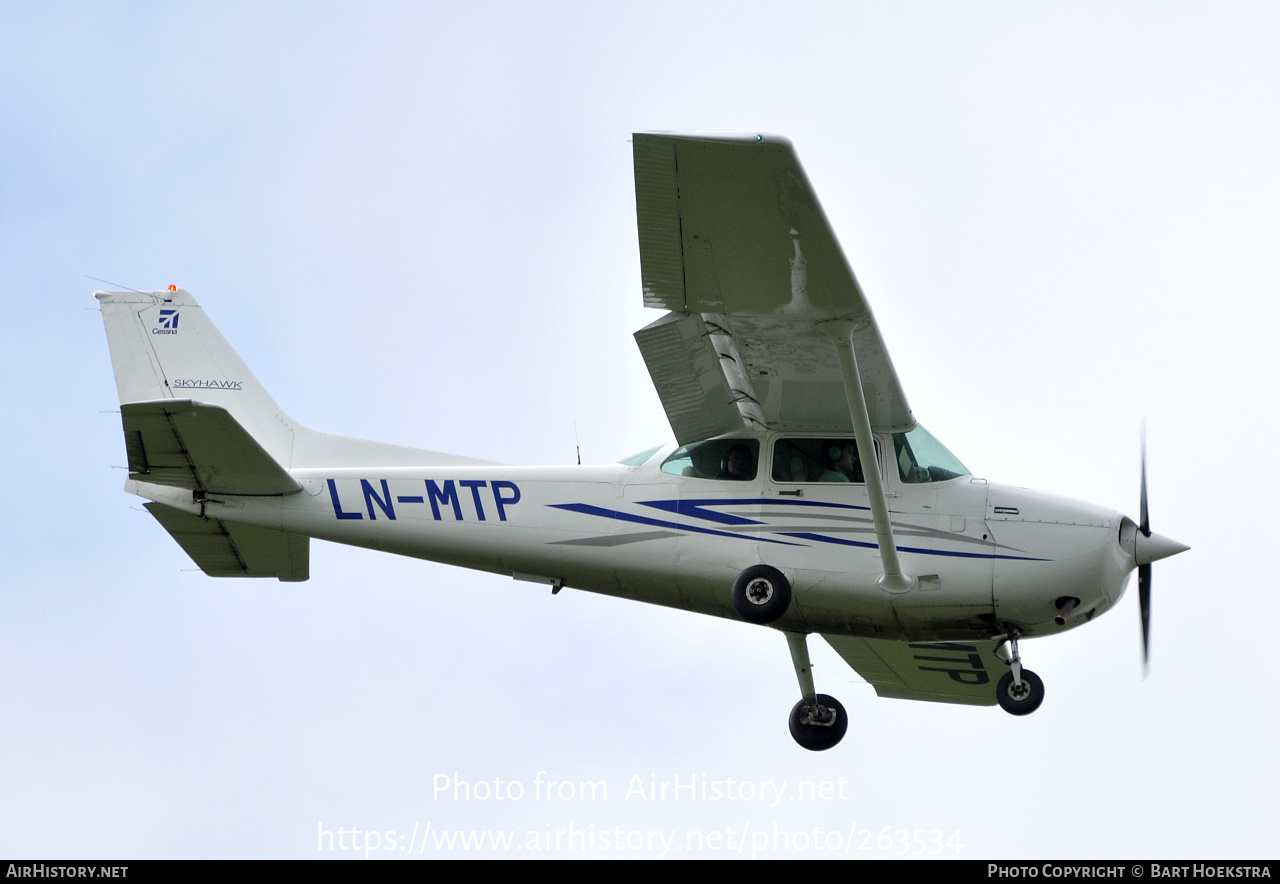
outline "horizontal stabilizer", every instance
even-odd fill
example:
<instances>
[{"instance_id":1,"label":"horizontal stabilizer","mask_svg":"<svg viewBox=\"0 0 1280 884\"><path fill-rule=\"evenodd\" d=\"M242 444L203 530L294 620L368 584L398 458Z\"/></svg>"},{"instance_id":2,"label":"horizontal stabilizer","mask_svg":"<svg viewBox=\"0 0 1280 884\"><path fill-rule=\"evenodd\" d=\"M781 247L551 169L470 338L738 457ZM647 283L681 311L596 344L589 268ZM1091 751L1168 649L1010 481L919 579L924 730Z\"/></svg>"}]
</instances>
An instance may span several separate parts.
<instances>
[{"instance_id":1,"label":"horizontal stabilizer","mask_svg":"<svg viewBox=\"0 0 1280 884\"><path fill-rule=\"evenodd\" d=\"M996 684L1008 667L991 653L991 645L956 642L928 642L910 643L901 640L871 639L823 634L824 638L842 658L873 686L880 697L988 706L996 704Z\"/></svg>"},{"instance_id":2,"label":"horizontal stabilizer","mask_svg":"<svg viewBox=\"0 0 1280 884\"><path fill-rule=\"evenodd\" d=\"M283 581L306 581L309 576L309 538L266 528L202 518L158 503L151 502L144 505L200 568L210 577L275 577Z\"/></svg>"},{"instance_id":3,"label":"horizontal stabilizer","mask_svg":"<svg viewBox=\"0 0 1280 884\"><path fill-rule=\"evenodd\" d=\"M130 478L149 483L222 494L251 495L281 495L298 491L301 487L262 447L224 407L185 400L164 400L130 403L121 406Z\"/></svg>"}]
</instances>

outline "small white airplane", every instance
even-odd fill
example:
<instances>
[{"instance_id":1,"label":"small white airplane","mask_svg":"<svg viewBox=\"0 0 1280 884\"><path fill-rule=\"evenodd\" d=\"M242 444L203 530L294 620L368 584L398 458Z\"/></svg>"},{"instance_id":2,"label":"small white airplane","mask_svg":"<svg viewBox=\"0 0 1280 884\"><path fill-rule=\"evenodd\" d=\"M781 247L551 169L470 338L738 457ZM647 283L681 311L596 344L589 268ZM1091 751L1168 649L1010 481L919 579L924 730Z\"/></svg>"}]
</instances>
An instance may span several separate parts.
<instances>
[{"instance_id":1,"label":"small white airplane","mask_svg":"<svg viewBox=\"0 0 1280 884\"><path fill-rule=\"evenodd\" d=\"M771 626L786 636L802 696L790 714L790 733L807 750L830 749L845 735L849 719L838 700L815 691L806 636L818 632L881 696L991 706L1022 716L1043 701L1043 682L1020 664L1019 639L1073 629L1116 605L1137 568L1145 659L1149 633L1151 563L1188 548L1149 531L1144 457L1139 523L1108 509L976 478L915 420L866 300L788 140L763 135L637 134L633 146L644 302L668 313L634 334L677 441L606 466L520 467L325 434L293 422L278 406L185 290L98 292L121 404L129 473L126 485L207 575L307 580L310 537L503 574L560 589L565 586Z\"/></svg>"}]
</instances>

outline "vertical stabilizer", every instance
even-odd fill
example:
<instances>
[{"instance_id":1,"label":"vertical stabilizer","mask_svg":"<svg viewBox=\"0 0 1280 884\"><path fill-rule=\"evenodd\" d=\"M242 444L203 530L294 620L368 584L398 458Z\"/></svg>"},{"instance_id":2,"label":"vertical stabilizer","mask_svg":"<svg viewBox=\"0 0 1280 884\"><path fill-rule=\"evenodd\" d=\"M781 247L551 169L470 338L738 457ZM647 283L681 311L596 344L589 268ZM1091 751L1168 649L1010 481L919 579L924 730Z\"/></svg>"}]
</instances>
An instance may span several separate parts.
<instances>
[{"instance_id":1,"label":"vertical stabilizer","mask_svg":"<svg viewBox=\"0 0 1280 884\"><path fill-rule=\"evenodd\" d=\"M96 292L101 305L121 405L172 399L188 400L223 407L276 462L287 469L292 465L296 426L283 412L186 290L165 292Z\"/></svg>"}]
</instances>

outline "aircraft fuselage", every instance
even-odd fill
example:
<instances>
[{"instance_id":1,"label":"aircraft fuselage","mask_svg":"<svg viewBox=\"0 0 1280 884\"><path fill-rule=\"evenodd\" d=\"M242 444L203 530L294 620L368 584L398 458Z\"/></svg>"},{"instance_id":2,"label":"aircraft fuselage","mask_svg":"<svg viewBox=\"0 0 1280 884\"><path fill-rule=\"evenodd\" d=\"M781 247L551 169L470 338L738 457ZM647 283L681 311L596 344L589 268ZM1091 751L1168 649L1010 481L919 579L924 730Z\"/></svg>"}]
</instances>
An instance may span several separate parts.
<instances>
[{"instance_id":1,"label":"aircraft fuselage","mask_svg":"<svg viewBox=\"0 0 1280 884\"><path fill-rule=\"evenodd\" d=\"M1050 634L1082 623L1116 604L1124 590L1133 559L1120 543L1123 516L1103 508L968 476L917 485L896 482L891 470L884 471L898 549L914 587L891 593L877 583L882 571L864 484L775 482L763 468L752 481L674 476L659 469L670 446L640 465L528 467L479 465L289 471L303 491L285 496L210 495L198 501L186 490L131 481L133 492L189 513L542 582L735 619L729 593L737 573L764 562L786 573L794 591L791 607L774 625L783 630L925 641L989 638L1013 624L1026 636ZM1065 625L1054 624L1060 598L1080 599ZM772 437L760 435L761 450L767 451Z\"/></svg>"}]
</instances>

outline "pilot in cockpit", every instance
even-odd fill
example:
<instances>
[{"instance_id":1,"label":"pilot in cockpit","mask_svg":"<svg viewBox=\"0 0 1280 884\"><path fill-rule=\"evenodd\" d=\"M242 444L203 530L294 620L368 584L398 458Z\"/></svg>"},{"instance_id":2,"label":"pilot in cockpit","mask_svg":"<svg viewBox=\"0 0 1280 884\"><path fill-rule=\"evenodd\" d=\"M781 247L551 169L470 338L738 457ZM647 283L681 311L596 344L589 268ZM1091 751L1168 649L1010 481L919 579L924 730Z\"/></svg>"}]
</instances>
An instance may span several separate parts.
<instances>
[{"instance_id":1,"label":"pilot in cockpit","mask_svg":"<svg viewBox=\"0 0 1280 884\"><path fill-rule=\"evenodd\" d=\"M722 480L750 481L755 476L754 458L751 451L746 445L738 444L730 448L726 453L722 471L716 478Z\"/></svg>"}]
</instances>

